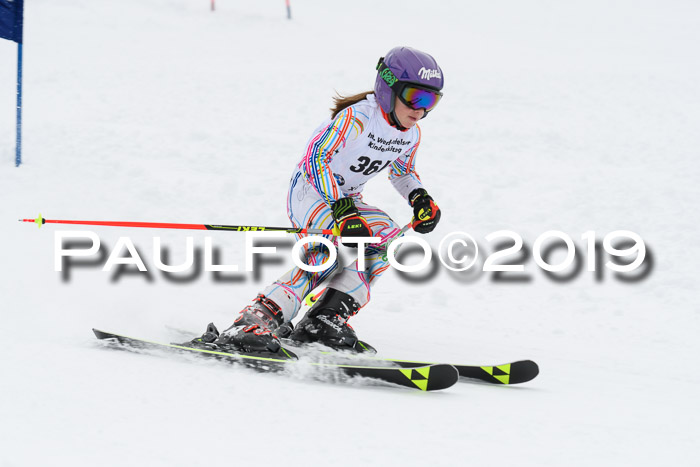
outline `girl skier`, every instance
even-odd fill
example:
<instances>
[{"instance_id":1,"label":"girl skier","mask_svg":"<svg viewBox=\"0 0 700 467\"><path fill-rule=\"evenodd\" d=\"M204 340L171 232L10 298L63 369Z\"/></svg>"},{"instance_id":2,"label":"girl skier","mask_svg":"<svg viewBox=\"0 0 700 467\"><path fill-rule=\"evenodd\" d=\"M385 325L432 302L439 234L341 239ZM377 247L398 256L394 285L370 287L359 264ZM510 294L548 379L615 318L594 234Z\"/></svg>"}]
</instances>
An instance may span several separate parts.
<instances>
[{"instance_id":1,"label":"girl skier","mask_svg":"<svg viewBox=\"0 0 700 467\"><path fill-rule=\"evenodd\" d=\"M278 352L281 348L278 336L302 342L317 342L337 348L354 348L359 340L347 320L370 301L370 287L389 266L385 252L389 242L401 235L401 227L380 209L365 203L361 193L366 182L386 169L392 185L413 209L414 216L411 228L423 234L433 231L440 218L440 211L423 186L415 170L415 160L421 137L417 122L428 114L440 100L444 81L441 68L429 54L407 47L396 47L378 61L374 90L348 97L336 96L331 118L314 131L292 176L287 201L288 215L294 227L328 229L336 227L342 237L381 237L381 241L364 249L365 271L358 271L357 261L339 271L338 262L320 273L311 273L295 267L266 288L251 304L243 309L231 327L220 333L211 323L203 336L192 342L233 348L246 352ZM328 278L327 287L293 331L291 321L299 311L306 295ZM306 244L305 260L308 265L320 265L329 257L328 251L322 244ZM327 236L336 244L336 237Z\"/></svg>"}]
</instances>

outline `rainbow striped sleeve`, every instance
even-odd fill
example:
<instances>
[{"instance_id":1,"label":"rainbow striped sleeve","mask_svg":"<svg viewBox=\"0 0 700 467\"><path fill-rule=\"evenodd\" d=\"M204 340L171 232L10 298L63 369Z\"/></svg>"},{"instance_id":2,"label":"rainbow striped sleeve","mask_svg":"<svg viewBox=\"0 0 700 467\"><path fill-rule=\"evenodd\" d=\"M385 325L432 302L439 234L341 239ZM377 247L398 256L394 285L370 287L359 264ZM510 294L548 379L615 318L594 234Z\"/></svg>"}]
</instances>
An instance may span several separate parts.
<instances>
[{"instance_id":1,"label":"rainbow striped sleeve","mask_svg":"<svg viewBox=\"0 0 700 467\"><path fill-rule=\"evenodd\" d=\"M421 129L416 125L418 136L416 144L410 148L408 152L397 159L391 164L388 177L392 184L401 195L407 200L409 195L414 189L423 187L419 176L415 169L415 162L416 154L420 143Z\"/></svg>"},{"instance_id":2,"label":"rainbow striped sleeve","mask_svg":"<svg viewBox=\"0 0 700 467\"><path fill-rule=\"evenodd\" d=\"M329 206L341 196L330 168L331 159L335 153L344 147L350 137L355 137L362 132L361 124L355 115L355 110L350 106L338 114L335 120L313 137L306 149L306 153L300 165L306 179L315 189Z\"/></svg>"}]
</instances>

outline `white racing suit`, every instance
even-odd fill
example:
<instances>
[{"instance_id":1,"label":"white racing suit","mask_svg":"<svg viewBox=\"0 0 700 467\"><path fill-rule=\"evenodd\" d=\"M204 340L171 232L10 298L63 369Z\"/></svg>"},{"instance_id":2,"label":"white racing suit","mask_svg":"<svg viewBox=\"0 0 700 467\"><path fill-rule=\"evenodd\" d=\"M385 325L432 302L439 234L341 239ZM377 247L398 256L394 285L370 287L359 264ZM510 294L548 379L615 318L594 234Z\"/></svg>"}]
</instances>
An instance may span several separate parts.
<instances>
[{"instance_id":1,"label":"white racing suit","mask_svg":"<svg viewBox=\"0 0 700 467\"><path fill-rule=\"evenodd\" d=\"M417 125L405 131L400 131L389 124L388 119L371 94L366 99L341 111L332 121L327 121L315 130L306 147L306 151L291 178L287 202L288 216L295 227L319 229L332 229L335 223L330 210L332 203L342 197L352 197L361 215L367 220L373 236L382 238L380 243L369 245L365 250L365 271L358 270L356 261L340 270L337 262L324 271L313 273L294 267L264 290L263 294L278 304L284 313L285 321L293 319L300 309L305 296L312 290L330 277L327 286L350 295L362 306L369 302L371 285L389 266L386 256L386 244L398 236L402 227L380 209L364 203L361 192L366 182L387 168L388 178L400 194L406 199L412 190L423 187L415 170L415 157L420 141L420 130ZM304 250L306 265L320 265L328 258L328 251L319 243L309 243ZM337 245L336 237L326 237Z\"/></svg>"}]
</instances>

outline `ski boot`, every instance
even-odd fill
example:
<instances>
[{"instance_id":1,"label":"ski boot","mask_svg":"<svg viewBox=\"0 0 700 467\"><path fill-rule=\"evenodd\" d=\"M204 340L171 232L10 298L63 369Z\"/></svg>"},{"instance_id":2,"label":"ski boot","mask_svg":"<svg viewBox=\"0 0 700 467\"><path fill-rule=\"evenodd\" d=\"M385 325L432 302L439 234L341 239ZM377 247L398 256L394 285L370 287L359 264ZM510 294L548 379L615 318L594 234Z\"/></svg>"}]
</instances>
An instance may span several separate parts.
<instances>
[{"instance_id":1,"label":"ski boot","mask_svg":"<svg viewBox=\"0 0 700 467\"><path fill-rule=\"evenodd\" d=\"M283 313L277 304L260 293L251 305L244 308L234 322L232 326L222 332L213 343L223 350L227 349L250 353L268 352L275 353L279 352L281 348L280 340L272 333L284 322Z\"/></svg>"},{"instance_id":2,"label":"ski boot","mask_svg":"<svg viewBox=\"0 0 700 467\"><path fill-rule=\"evenodd\" d=\"M309 343L316 342L338 350L351 350L361 352L368 351L376 354L375 349L358 339L354 329L346 322L350 317L355 315L361 306L349 295L334 289L328 288L309 310L302 320L292 329L289 338L297 343Z\"/></svg>"}]
</instances>

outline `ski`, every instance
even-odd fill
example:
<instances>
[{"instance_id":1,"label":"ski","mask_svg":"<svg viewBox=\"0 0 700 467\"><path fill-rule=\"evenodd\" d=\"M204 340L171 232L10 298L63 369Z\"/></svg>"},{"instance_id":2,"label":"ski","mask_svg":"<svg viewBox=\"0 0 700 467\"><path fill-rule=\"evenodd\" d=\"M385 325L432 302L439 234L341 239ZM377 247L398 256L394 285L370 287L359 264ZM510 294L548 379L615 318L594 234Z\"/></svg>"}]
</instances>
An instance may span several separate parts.
<instances>
[{"instance_id":1,"label":"ski","mask_svg":"<svg viewBox=\"0 0 700 467\"><path fill-rule=\"evenodd\" d=\"M282 371L296 365L304 365L322 370L339 371L350 377L362 377L375 379L413 389L428 391L445 389L455 384L459 378L459 374L453 366L445 364L436 364L418 365L410 367L367 366L299 361L292 358L283 358L249 354L225 352L213 349L196 348L178 344L169 344L151 341L93 329L94 334L98 339L112 341L123 347L138 349L160 349L194 354L214 358L232 363L240 363L257 371L264 372L275 372Z\"/></svg>"},{"instance_id":2,"label":"ski","mask_svg":"<svg viewBox=\"0 0 700 467\"><path fill-rule=\"evenodd\" d=\"M524 383L532 380L539 375L539 368L536 362L529 360L523 360L496 365L468 365L452 364L457 370L460 377L479 380L488 383L500 385L510 385ZM412 368L430 364L428 363L391 359L383 359L405 368Z\"/></svg>"},{"instance_id":3,"label":"ski","mask_svg":"<svg viewBox=\"0 0 700 467\"><path fill-rule=\"evenodd\" d=\"M539 375L539 368L536 362L529 360L523 360L495 365L468 365L450 364L458 370L459 377L479 380L483 382L499 385L508 385L524 383L532 380ZM406 368L413 368L436 363L423 362L377 357L370 354L377 354L376 349L364 341L358 340L353 351L341 353L368 360L388 362ZM307 306L311 307L326 288L321 288L308 293L304 301ZM281 341L286 345L293 348L303 348L304 346L282 337ZM337 351L330 350L322 353L329 354Z\"/></svg>"},{"instance_id":4,"label":"ski","mask_svg":"<svg viewBox=\"0 0 700 467\"><path fill-rule=\"evenodd\" d=\"M449 364L457 369L460 377L479 380L483 382L499 385L508 385L524 383L532 380L539 375L539 368L536 362L529 360L518 361L494 365L473 365ZM365 342L359 340L356 349L372 349L367 352L338 351L334 350L320 351L324 354L341 354L356 360L388 362L404 368L413 368L437 364L432 362L421 362L372 356L374 348ZM308 346L301 345L283 337L281 340L284 345L294 349L303 349Z\"/></svg>"}]
</instances>

